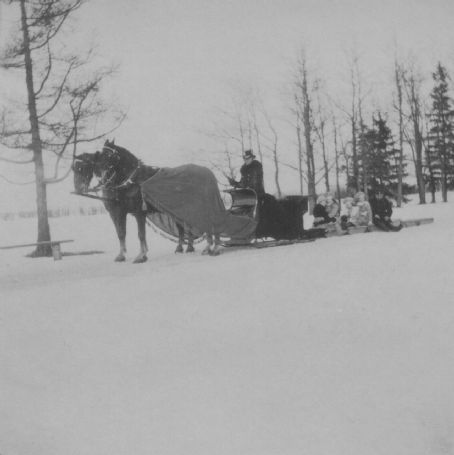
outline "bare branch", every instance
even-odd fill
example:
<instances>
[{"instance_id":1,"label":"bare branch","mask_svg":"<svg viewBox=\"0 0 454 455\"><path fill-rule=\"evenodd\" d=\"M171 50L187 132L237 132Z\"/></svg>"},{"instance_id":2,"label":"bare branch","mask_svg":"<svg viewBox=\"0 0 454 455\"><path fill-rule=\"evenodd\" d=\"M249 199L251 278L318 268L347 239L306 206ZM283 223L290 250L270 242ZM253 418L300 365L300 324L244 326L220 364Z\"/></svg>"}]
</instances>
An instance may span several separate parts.
<instances>
[{"instance_id":1,"label":"bare branch","mask_svg":"<svg viewBox=\"0 0 454 455\"><path fill-rule=\"evenodd\" d=\"M76 0L74 4L65 9L56 12L52 14L38 14L35 20L35 24L29 24L30 27L37 26L47 28L46 38L40 43L35 46L31 46L31 50L34 51L46 46L58 33L66 20L72 12L79 8L82 4L84 0ZM31 37L32 42L38 41L42 36L44 32L39 33L32 38ZM54 19L61 19L56 25L51 23ZM51 3L51 6L60 3L56 1Z\"/></svg>"},{"instance_id":2,"label":"bare branch","mask_svg":"<svg viewBox=\"0 0 454 455\"><path fill-rule=\"evenodd\" d=\"M42 91L51 73L52 67L52 56L49 44L47 47L48 59L48 61L46 71L46 73L43 78L40 85L39 89L35 92L35 96L39 98L39 95Z\"/></svg>"},{"instance_id":3,"label":"bare branch","mask_svg":"<svg viewBox=\"0 0 454 455\"><path fill-rule=\"evenodd\" d=\"M58 88L57 87L57 92L53 102L44 112L38 115L38 118L42 118L44 117L50 112L54 109L60 100L68 77L72 70L75 63L75 59L72 59L62 80ZM36 97L36 92L35 95Z\"/></svg>"}]
</instances>

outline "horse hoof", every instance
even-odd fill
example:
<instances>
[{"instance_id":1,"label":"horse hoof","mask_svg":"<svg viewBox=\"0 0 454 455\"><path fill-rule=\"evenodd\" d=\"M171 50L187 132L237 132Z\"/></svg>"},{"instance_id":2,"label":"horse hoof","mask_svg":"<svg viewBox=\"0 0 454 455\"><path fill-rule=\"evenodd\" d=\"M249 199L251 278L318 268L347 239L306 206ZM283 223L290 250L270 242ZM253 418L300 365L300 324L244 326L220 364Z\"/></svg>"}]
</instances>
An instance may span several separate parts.
<instances>
[{"instance_id":1,"label":"horse hoof","mask_svg":"<svg viewBox=\"0 0 454 455\"><path fill-rule=\"evenodd\" d=\"M118 262L125 262L126 259L125 256L119 255L115 258L115 260L113 261Z\"/></svg>"},{"instance_id":2,"label":"horse hoof","mask_svg":"<svg viewBox=\"0 0 454 455\"><path fill-rule=\"evenodd\" d=\"M203 249L201 253L203 255L211 255L211 251L209 247L207 247Z\"/></svg>"},{"instance_id":3,"label":"horse hoof","mask_svg":"<svg viewBox=\"0 0 454 455\"><path fill-rule=\"evenodd\" d=\"M178 245L175 250L175 253L183 253L183 249L182 245Z\"/></svg>"},{"instance_id":4,"label":"horse hoof","mask_svg":"<svg viewBox=\"0 0 454 455\"><path fill-rule=\"evenodd\" d=\"M142 257L137 257L133 262L133 263L138 264L138 263L142 263L146 262L148 258L146 257L148 256L140 256Z\"/></svg>"},{"instance_id":5,"label":"horse hoof","mask_svg":"<svg viewBox=\"0 0 454 455\"><path fill-rule=\"evenodd\" d=\"M188 245L186 249L186 253L191 253L195 252L195 250L193 246L192 245Z\"/></svg>"}]
</instances>

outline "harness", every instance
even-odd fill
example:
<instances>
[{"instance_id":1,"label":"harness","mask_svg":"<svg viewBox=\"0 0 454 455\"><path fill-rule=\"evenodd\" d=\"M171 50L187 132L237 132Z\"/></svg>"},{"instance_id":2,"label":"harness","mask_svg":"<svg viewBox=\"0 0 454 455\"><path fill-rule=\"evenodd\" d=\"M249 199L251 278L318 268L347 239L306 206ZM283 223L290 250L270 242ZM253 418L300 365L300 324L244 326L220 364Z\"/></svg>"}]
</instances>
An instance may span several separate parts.
<instances>
[{"instance_id":1,"label":"harness","mask_svg":"<svg viewBox=\"0 0 454 455\"><path fill-rule=\"evenodd\" d=\"M139 185L139 182L134 181L134 177L136 176L143 164L139 159L137 165L131 173L124 178L119 184L112 184L118 175L118 171L116 169L116 165L111 163L103 173L98 184L93 187L87 189L86 193L73 193L75 194L105 201L112 201L119 202L117 191L132 185ZM108 197L86 194L89 193L96 193L101 190L106 190L114 193L115 197ZM113 157L117 158L117 164L119 160L118 151L108 146L104 146L102 151L107 151L111 153ZM108 178L103 179L109 172ZM152 168L158 170L160 168ZM78 157L73 160L76 161ZM79 160L83 162L85 160Z\"/></svg>"},{"instance_id":2,"label":"harness","mask_svg":"<svg viewBox=\"0 0 454 455\"><path fill-rule=\"evenodd\" d=\"M136 167L129 176L128 176L121 182L117 185L113 185L109 186L110 183L114 180L117 175L117 172L115 168L115 165L111 164L107 170L107 171L113 169L113 171L109 178L105 181L98 184L95 188L96 190L101 189L105 189L114 190L118 189L123 188L129 185L135 184L137 183L132 180L134 176L135 176L142 165L139 159ZM103 150L109 151L114 155L118 156L118 152L114 149L104 145Z\"/></svg>"}]
</instances>

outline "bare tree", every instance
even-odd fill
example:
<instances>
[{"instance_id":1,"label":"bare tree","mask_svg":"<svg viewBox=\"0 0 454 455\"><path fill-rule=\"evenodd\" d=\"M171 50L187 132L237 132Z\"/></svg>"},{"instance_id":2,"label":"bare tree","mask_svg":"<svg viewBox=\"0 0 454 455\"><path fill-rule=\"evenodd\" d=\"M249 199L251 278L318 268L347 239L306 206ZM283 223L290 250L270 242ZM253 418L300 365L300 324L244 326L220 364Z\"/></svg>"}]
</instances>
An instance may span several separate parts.
<instances>
[{"instance_id":1,"label":"bare tree","mask_svg":"<svg viewBox=\"0 0 454 455\"><path fill-rule=\"evenodd\" d=\"M321 148L321 156L323 163L323 175L325 183L325 188L328 193L330 190L330 185L329 172L330 168L326 142L326 130L327 122L326 107L322 101L321 93L322 87L322 82L318 79L314 85L316 105L314 116L313 128Z\"/></svg>"},{"instance_id":2,"label":"bare tree","mask_svg":"<svg viewBox=\"0 0 454 455\"><path fill-rule=\"evenodd\" d=\"M359 142L360 133L364 132L363 109L363 103L366 96L362 92L362 80L359 65L359 58L356 51L352 51L347 57L348 65L349 79L348 83L350 87L350 99L348 107L343 103L338 100L331 100L342 114L345 120L348 125L350 138L347 143L343 145L344 155L346 165L345 169L347 182L347 187L359 191L361 188L361 183L368 180L367 175L361 174L361 161L366 158L363 145ZM367 187L363 189L367 192Z\"/></svg>"},{"instance_id":3,"label":"bare tree","mask_svg":"<svg viewBox=\"0 0 454 455\"><path fill-rule=\"evenodd\" d=\"M275 171L274 174L276 189L278 198L282 196L279 180L279 170L278 147L278 136L277 131L274 126L268 113L263 109L262 113L267 123L268 127L272 134L272 144L271 149Z\"/></svg>"},{"instance_id":4,"label":"bare tree","mask_svg":"<svg viewBox=\"0 0 454 455\"><path fill-rule=\"evenodd\" d=\"M316 186L316 175L314 154L313 137L314 133L312 119L312 99L311 99L308 85L307 64L305 53L302 51L298 60L297 65L294 84L295 90L295 96L294 98L298 114L297 119L301 121L301 124L298 123L298 127L302 126L305 145L305 151L307 174L309 205L310 214L315 204Z\"/></svg>"},{"instance_id":5,"label":"bare tree","mask_svg":"<svg viewBox=\"0 0 454 455\"><path fill-rule=\"evenodd\" d=\"M297 152L298 172L300 187L300 194L303 195L304 193L304 176L303 167L304 155L302 135L302 115L301 110L299 107L298 95L294 96L295 101L296 109L292 109L296 117L296 124L297 146Z\"/></svg>"},{"instance_id":6,"label":"bare tree","mask_svg":"<svg viewBox=\"0 0 454 455\"><path fill-rule=\"evenodd\" d=\"M335 164L335 168L336 190L336 194L339 201L341 197L340 188L340 164L339 160L340 156L339 145L339 139L338 141L339 132L335 116L333 113L332 118L333 128L334 142Z\"/></svg>"},{"instance_id":7,"label":"bare tree","mask_svg":"<svg viewBox=\"0 0 454 455\"><path fill-rule=\"evenodd\" d=\"M430 151L430 138L427 134L424 141L424 153L426 164L429 180L429 187L431 194L431 203L436 203L436 181L433 163L432 162L432 157ZM428 118L426 116L425 123L425 130L428 131L430 130L428 122ZM427 112L430 109L426 109Z\"/></svg>"},{"instance_id":8,"label":"bare tree","mask_svg":"<svg viewBox=\"0 0 454 455\"><path fill-rule=\"evenodd\" d=\"M407 140L411 147L419 196L419 200L420 204L426 204L424 175L423 168L423 135L422 130L423 118L423 114L421 110L422 103L421 88L421 83L422 79L416 72L414 66L411 66L402 73L402 79L406 102L409 110L408 117L411 123L411 131L404 131Z\"/></svg>"},{"instance_id":9,"label":"bare tree","mask_svg":"<svg viewBox=\"0 0 454 455\"><path fill-rule=\"evenodd\" d=\"M403 95L403 70L396 58L394 65L394 72L396 88L396 100L395 109L397 110L398 118L398 130L399 152L397 168L397 176L398 180L397 189L397 206L401 207L403 198L402 194L403 190L404 159L403 150L404 128Z\"/></svg>"},{"instance_id":10,"label":"bare tree","mask_svg":"<svg viewBox=\"0 0 454 455\"><path fill-rule=\"evenodd\" d=\"M349 116L351 125L351 140L352 162L352 171L353 185L357 191L360 189L359 184L359 162L357 141L358 121L357 103L358 97L358 90L354 70L355 69L351 68L351 86L352 90L351 95L351 111Z\"/></svg>"},{"instance_id":11,"label":"bare tree","mask_svg":"<svg viewBox=\"0 0 454 455\"><path fill-rule=\"evenodd\" d=\"M90 66L92 50L84 58L74 54L66 54L61 43L64 27L68 20L83 4L85 0L9 0L9 4L19 8L20 23L13 33L9 46L5 49L2 61L2 68L21 72L25 75L26 107L14 105L3 112L0 134L2 145L8 149L8 153L2 153L3 160L12 162L33 163L37 201L38 231L37 242L50 241L50 232L47 209L47 185L60 181L70 173L70 164L65 160L68 155L74 155L78 144L102 137L102 133L95 134L92 126L95 120L107 113L108 109L100 100L99 93L102 81L113 73L113 68L93 70ZM36 256L51 255L50 245L39 245L32 255ZM45 155L53 159L53 171L51 176L45 176L46 168ZM120 124L124 116L120 111L112 122L116 126ZM14 160L16 154L29 155L26 159Z\"/></svg>"}]
</instances>

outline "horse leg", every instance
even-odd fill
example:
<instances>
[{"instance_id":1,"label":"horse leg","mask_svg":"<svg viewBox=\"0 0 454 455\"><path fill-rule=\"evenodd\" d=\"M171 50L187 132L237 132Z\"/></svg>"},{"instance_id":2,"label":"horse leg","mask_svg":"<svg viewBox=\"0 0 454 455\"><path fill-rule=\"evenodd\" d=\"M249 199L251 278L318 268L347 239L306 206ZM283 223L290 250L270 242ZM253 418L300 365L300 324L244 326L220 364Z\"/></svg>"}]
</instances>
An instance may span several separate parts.
<instances>
[{"instance_id":1,"label":"horse leg","mask_svg":"<svg viewBox=\"0 0 454 455\"><path fill-rule=\"evenodd\" d=\"M178 236L178 244L175 250L175 253L183 253L184 234L184 228L178 223L177 222Z\"/></svg>"},{"instance_id":2,"label":"horse leg","mask_svg":"<svg viewBox=\"0 0 454 455\"><path fill-rule=\"evenodd\" d=\"M213 240L211 235L210 234L206 234L206 237L207 243L205 247L202 251L202 255L204 255L211 254L211 248L213 244Z\"/></svg>"},{"instance_id":3,"label":"horse leg","mask_svg":"<svg viewBox=\"0 0 454 455\"><path fill-rule=\"evenodd\" d=\"M139 213L135 215L138 227L138 235L140 243L140 252L138 256L134 259L133 263L143 263L147 261L147 255L148 249L146 239L146 217L144 213Z\"/></svg>"},{"instance_id":4,"label":"horse leg","mask_svg":"<svg viewBox=\"0 0 454 455\"><path fill-rule=\"evenodd\" d=\"M194 240L192 235L189 231L188 236L188 245L186 249L186 253L191 253L195 251L193 244Z\"/></svg>"},{"instance_id":5,"label":"horse leg","mask_svg":"<svg viewBox=\"0 0 454 455\"><path fill-rule=\"evenodd\" d=\"M220 235L219 234L215 234L213 235L214 239L214 246L210 252L210 255L215 256L216 256L220 255L221 251L220 239Z\"/></svg>"},{"instance_id":6,"label":"horse leg","mask_svg":"<svg viewBox=\"0 0 454 455\"><path fill-rule=\"evenodd\" d=\"M125 255L126 253L126 240L125 242L126 234L126 219L127 213L121 210L113 210L108 212L109 213L113 221L116 230L120 245L120 250L119 254L115 257L115 262L124 262L126 259Z\"/></svg>"}]
</instances>

